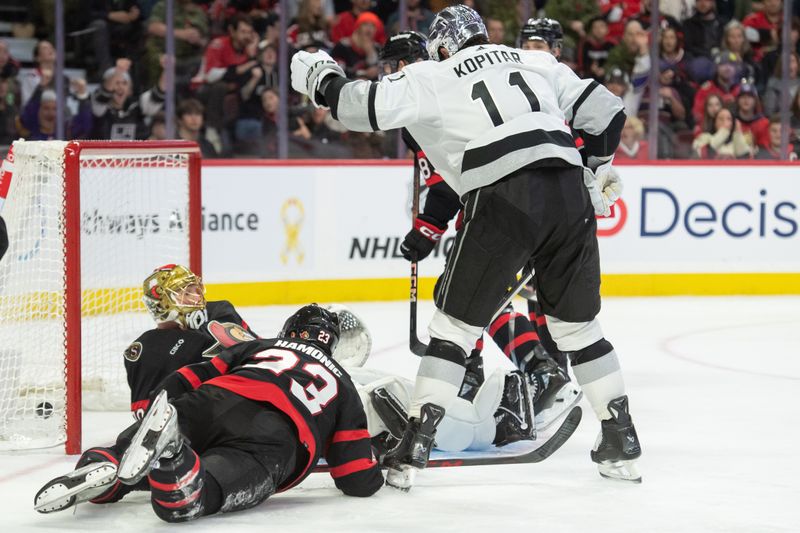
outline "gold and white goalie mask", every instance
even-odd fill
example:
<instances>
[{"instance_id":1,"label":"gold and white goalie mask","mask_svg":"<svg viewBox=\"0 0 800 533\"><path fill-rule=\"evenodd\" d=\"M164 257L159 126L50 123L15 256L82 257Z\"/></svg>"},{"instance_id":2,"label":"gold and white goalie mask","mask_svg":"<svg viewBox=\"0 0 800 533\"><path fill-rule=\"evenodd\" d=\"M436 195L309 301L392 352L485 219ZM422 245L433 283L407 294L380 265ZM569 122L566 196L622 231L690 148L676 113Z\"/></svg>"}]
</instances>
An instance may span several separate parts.
<instances>
[{"instance_id":1,"label":"gold and white goalie mask","mask_svg":"<svg viewBox=\"0 0 800 533\"><path fill-rule=\"evenodd\" d=\"M143 301L154 320L159 324L170 322L177 322L182 328L197 329L207 320L205 289L201 279L186 267L179 265L170 264L158 268L143 282Z\"/></svg>"}]
</instances>

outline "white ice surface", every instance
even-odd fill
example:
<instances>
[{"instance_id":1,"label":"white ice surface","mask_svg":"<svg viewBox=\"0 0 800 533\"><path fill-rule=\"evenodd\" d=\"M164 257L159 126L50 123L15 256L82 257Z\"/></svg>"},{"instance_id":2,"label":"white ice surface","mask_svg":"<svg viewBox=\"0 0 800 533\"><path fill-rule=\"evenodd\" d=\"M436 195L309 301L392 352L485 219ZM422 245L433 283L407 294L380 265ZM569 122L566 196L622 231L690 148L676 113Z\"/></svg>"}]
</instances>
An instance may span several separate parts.
<instances>
[{"instance_id":1,"label":"white ice surface","mask_svg":"<svg viewBox=\"0 0 800 533\"><path fill-rule=\"evenodd\" d=\"M409 495L386 488L370 499L347 498L338 492L327 474L313 474L299 486L249 511L203 518L187 526L164 524L154 515L144 492L112 505L83 504L73 511L41 516L32 510L33 495L44 482L71 469L75 458L64 456L62 448L36 452L0 454L0 532L90 531L143 532L190 528L194 532L246 531L271 532L474 531L498 533L623 532L800 532L800 340L800 297L712 298L607 299L600 317L607 337L617 348L644 454L639 464L645 481L639 486L600 479L588 455L599 426L584 399L584 420L572 439L548 461L531 465L437 469L423 472ZM414 376L417 360L406 348L408 320L407 303L355 303L350 306L367 321L375 341L370 365ZM109 443L131 419L127 413L86 413L84 446ZM241 313L262 337L278 330L290 307L246 308ZM498 350L487 352L487 367L502 364ZM422 302L419 321L424 324L433 305Z\"/></svg>"}]
</instances>

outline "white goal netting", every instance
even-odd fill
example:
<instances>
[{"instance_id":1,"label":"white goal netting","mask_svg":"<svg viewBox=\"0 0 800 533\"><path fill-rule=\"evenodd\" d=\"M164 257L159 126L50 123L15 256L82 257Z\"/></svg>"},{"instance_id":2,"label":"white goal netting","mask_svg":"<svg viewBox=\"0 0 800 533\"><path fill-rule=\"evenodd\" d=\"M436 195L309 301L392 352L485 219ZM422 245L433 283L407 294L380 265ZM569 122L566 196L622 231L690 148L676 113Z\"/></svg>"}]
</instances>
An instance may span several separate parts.
<instances>
[{"instance_id":1,"label":"white goal netting","mask_svg":"<svg viewBox=\"0 0 800 533\"><path fill-rule=\"evenodd\" d=\"M8 226L10 246L0 265L0 450L52 446L66 440L66 350L65 281L67 262L64 245L80 236L81 348L82 394L84 409L121 410L130 407L130 393L125 375L122 353L138 335L154 326L141 301L141 282L155 267L169 263L189 264L188 210L189 206L188 155L148 153L147 143L134 143L135 149L113 152L97 147L80 150L80 228L70 227L65 220L65 152L67 142L19 142L14 143L15 169L2 215Z\"/></svg>"}]
</instances>

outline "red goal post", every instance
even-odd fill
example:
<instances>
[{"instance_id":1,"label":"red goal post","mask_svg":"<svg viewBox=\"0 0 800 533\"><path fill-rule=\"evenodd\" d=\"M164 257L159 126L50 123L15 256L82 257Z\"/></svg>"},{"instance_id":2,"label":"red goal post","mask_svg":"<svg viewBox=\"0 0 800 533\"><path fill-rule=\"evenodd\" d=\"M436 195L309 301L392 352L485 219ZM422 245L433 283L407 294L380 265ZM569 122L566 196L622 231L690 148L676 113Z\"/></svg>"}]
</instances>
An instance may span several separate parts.
<instances>
[{"instance_id":1,"label":"red goal post","mask_svg":"<svg viewBox=\"0 0 800 533\"><path fill-rule=\"evenodd\" d=\"M81 418L83 409L128 408L130 399L122 356L126 346L152 325L141 301L141 282L152 269L166 263L183 263L201 276L201 226L200 153L196 143L184 141L18 141L14 143L14 169L3 213L9 232L10 248L0 264L0 351L0 434L0 450L44 447L64 442L69 455L81 452Z\"/></svg>"}]
</instances>

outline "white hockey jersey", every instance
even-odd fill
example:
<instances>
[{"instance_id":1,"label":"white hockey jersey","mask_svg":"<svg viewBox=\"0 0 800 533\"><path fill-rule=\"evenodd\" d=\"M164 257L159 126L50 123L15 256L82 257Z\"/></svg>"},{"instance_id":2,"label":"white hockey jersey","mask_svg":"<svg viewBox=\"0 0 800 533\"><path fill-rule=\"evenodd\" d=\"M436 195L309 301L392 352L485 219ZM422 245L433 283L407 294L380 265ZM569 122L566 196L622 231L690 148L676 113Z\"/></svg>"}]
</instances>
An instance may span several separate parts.
<instances>
[{"instance_id":1,"label":"white hockey jersey","mask_svg":"<svg viewBox=\"0 0 800 533\"><path fill-rule=\"evenodd\" d=\"M576 166L583 165L568 126L592 135L601 135L616 114L623 109L622 101L593 80L582 80L548 53L516 49L501 45L480 45L467 48L440 62L428 61L412 64L378 82L358 81L344 84L331 105L333 116L353 131L375 131L406 127L445 181L461 196L473 189L492 183L521 168L542 159L556 158Z\"/></svg>"}]
</instances>

